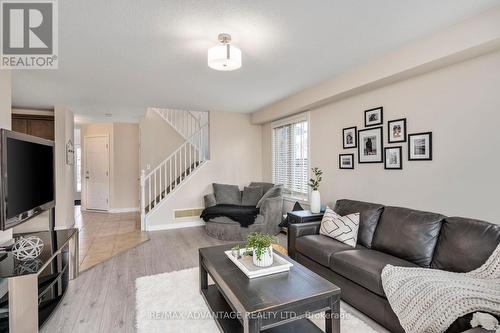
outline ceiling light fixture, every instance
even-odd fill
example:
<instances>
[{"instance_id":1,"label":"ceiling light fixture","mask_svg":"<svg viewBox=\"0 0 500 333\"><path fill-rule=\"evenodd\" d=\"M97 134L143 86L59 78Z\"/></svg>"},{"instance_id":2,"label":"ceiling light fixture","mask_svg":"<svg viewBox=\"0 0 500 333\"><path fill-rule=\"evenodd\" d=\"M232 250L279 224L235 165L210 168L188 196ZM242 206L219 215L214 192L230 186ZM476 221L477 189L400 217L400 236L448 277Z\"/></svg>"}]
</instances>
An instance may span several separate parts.
<instances>
[{"instance_id":1,"label":"ceiling light fixture","mask_svg":"<svg viewBox=\"0 0 500 333\"><path fill-rule=\"evenodd\" d=\"M208 66L213 69L221 71L230 71L235 70L240 68L242 64L242 57L241 50L236 47L231 45L231 35L224 33L218 34L218 39L221 44L213 47L208 50Z\"/></svg>"}]
</instances>

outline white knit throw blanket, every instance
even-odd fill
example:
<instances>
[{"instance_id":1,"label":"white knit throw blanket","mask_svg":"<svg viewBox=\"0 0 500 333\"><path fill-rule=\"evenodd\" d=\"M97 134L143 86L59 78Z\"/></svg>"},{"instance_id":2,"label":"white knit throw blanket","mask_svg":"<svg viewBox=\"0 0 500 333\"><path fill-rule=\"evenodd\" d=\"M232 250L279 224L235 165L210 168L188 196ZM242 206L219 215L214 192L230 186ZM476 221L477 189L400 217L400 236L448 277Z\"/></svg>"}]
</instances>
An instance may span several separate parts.
<instances>
[{"instance_id":1,"label":"white knit throw blanket","mask_svg":"<svg viewBox=\"0 0 500 333\"><path fill-rule=\"evenodd\" d=\"M390 304L406 333L436 333L443 332L457 319L467 314L479 311L500 315L500 244L482 267L467 273L456 273L440 270L420 268L397 267L389 265L385 266L382 272L382 282L385 293Z\"/></svg>"}]
</instances>

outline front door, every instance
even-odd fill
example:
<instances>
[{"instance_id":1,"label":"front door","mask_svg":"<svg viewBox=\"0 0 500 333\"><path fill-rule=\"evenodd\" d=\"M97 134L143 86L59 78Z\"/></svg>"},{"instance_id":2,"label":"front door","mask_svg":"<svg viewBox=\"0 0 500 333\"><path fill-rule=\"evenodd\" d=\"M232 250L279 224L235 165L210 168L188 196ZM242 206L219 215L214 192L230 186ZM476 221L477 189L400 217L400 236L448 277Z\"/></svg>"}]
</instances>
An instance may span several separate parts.
<instances>
[{"instance_id":1,"label":"front door","mask_svg":"<svg viewBox=\"0 0 500 333\"><path fill-rule=\"evenodd\" d=\"M107 136L93 136L84 138L85 146L85 159L83 177L84 184L86 191L85 197L86 201L86 209L97 210L108 210L109 206L109 145Z\"/></svg>"}]
</instances>

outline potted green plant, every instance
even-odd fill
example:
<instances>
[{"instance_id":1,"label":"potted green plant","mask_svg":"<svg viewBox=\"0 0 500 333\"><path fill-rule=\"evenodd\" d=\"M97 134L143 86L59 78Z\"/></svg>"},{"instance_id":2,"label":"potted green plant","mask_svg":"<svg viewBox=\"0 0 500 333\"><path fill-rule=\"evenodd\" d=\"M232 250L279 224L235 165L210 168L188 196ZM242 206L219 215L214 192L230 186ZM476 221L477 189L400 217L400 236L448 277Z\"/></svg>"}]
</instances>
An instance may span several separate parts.
<instances>
[{"instance_id":1,"label":"potted green plant","mask_svg":"<svg viewBox=\"0 0 500 333\"><path fill-rule=\"evenodd\" d=\"M314 177L309 180L309 185L312 191L311 190L310 197L310 209L312 213L319 213L321 209L321 199L319 189L320 184L322 180L322 176L323 172L322 170L316 167L315 167L311 169L313 174L314 174Z\"/></svg>"},{"instance_id":2,"label":"potted green plant","mask_svg":"<svg viewBox=\"0 0 500 333\"><path fill-rule=\"evenodd\" d=\"M276 241L275 237L271 235L262 233L250 233L247 238L247 249L253 251L253 259L252 257L253 264L259 267L267 267L273 265L273 252L272 243Z\"/></svg>"}]
</instances>

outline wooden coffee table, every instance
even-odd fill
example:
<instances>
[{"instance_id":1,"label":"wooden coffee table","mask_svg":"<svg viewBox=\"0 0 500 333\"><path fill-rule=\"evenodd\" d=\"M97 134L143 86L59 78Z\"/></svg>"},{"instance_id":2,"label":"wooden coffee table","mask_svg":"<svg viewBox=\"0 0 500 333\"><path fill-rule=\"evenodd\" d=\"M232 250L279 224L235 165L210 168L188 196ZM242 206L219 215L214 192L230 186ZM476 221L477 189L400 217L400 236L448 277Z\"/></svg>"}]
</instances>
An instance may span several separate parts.
<instances>
[{"instance_id":1,"label":"wooden coffee table","mask_svg":"<svg viewBox=\"0 0 500 333\"><path fill-rule=\"evenodd\" d=\"M340 288L296 262L286 257L294 265L289 272L280 273L258 278L250 279L233 264L223 252L230 249L232 245L217 246L199 249L200 291L210 309L214 315L217 323L222 332L239 333L237 332L252 333L264 331L268 333L292 333L323 332L304 316L325 311L326 333L340 333ZM213 279L215 285L208 285L208 274Z\"/></svg>"}]
</instances>

